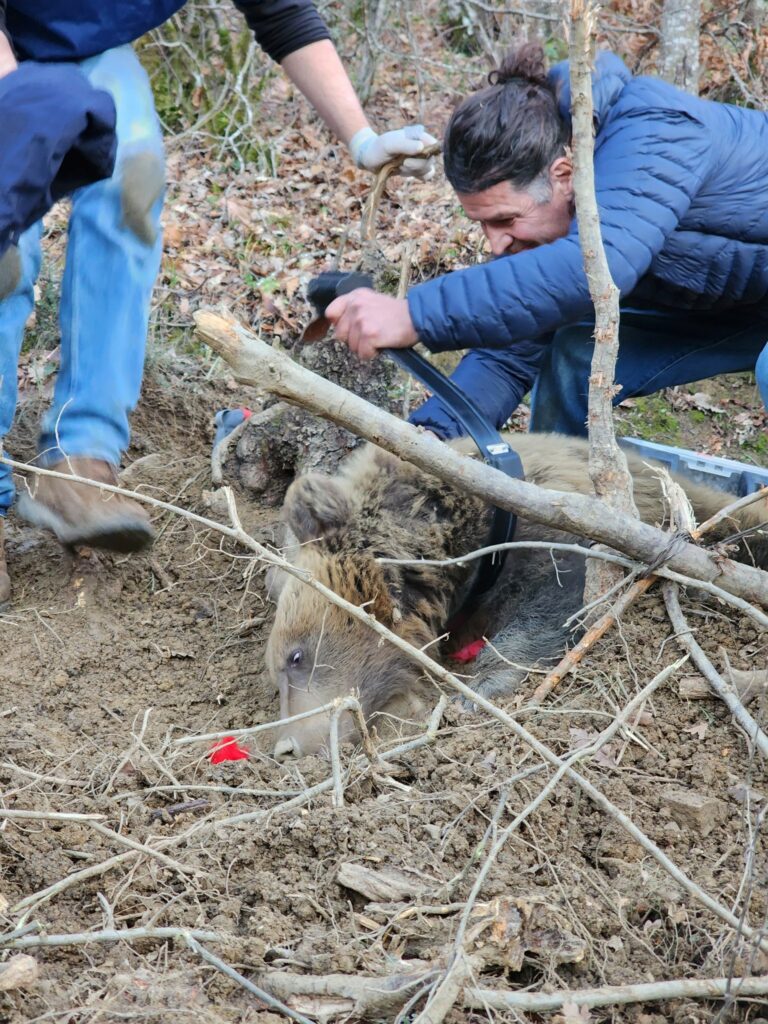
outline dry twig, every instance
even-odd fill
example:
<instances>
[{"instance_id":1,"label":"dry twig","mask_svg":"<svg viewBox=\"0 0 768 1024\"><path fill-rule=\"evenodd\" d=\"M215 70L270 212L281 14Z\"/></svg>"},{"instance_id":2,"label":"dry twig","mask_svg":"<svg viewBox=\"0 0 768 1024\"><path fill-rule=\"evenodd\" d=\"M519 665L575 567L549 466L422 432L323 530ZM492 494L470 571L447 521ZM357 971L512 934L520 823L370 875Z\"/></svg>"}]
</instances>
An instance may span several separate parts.
<instances>
[{"instance_id":1,"label":"dry twig","mask_svg":"<svg viewBox=\"0 0 768 1024\"><path fill-rule=\"evenodd\" d=\"M669 536L651 525L629 518L589 495L545 489L510 477L456 451L435 438L296 364L292 359L261 341L232 318L201 311L194 315L199 333L230 365L238 380L259 386L291 402L332 420L462 491L479 496L492 505L511 510L533 522L539 522L607 544L644 563L653 564L669 547ZM704 550L682 541L669 555L670 568L696 579L715 581L726 591L768 607L768 572L727 559L716 558Z\"/></svg>"},{"instance_id":2,"label":"dry twig","mask_svg":"<svg viewBox=\"0 0 768 1024\"><path fill-rule=\"evenodd\" d=\"M697 668L705 677L714 691L727 706L737 722L745 731L749 739L764 757L768 757L768 737L742 703L733 687L728 685L712 664L693 636L679 604L677 584L666 583L661 587L669 616L676 633L676 638L681 646L688 652Z\"/></svg>"}]
</instances>

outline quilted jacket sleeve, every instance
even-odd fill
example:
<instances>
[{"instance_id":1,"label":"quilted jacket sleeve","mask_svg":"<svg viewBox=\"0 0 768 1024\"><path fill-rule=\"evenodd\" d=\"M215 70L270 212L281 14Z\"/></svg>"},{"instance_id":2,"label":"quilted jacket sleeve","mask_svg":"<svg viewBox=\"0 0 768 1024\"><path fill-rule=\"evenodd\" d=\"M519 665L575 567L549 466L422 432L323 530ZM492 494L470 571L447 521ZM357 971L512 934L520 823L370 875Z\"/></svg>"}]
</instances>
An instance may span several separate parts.
<instances>
[{"instance_id":1,"label":"quilted jacket sleeve","mask_svg":"<svg viewBox=\"0 0 768 1024\"><path fill-rule=\"evenodd\" d=\"M638 102L622 112L615 110L598 135L595 157L596 190L604 243L610 270L623 298L630 294L685 215L705 176L711 144L707 127L681 110L649 110ZM569 235L531 250L442 276L412 289L408 295L410 312L421 341L434 352L466 348L504 348L523 338L533 338L593 314L574 218Z\"/></svg>"},{"instance_id":2,"label":"quilted jacket sleeve","mask_svg":"<svg viewBox=\"0 0 768 1024\"><path fill-rule=\"evenodd\" d=\"M546 344L551 339L547 337L533 341L524 340L504 349L473 349L464 356L451 377L465 395L475 402L490 422L499 429L505 424L526 393L530 390L537 375ZM433 396L410 415L410 422L425 427L445 439L462 436L465 432L460 422L440 399Z\"/></svg>"}]
</instances>

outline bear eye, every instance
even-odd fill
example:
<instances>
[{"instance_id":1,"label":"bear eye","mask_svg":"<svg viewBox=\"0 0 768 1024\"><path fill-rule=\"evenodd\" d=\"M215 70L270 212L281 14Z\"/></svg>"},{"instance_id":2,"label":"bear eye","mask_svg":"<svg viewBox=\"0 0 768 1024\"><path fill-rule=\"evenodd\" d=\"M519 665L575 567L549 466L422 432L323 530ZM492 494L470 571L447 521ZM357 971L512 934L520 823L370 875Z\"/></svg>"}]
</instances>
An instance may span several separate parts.
<instances>
[{"instance_id":1,"label":"bear eye","mask_svg":"<svg viewBox=\"0 0 768 1024\"><path fill-rule=\"evenodd\" d=\"M303 663L304 655L302 649L298 648L289 654L287 661L288 666L294 668L299 666Z\"/></svg>"}]
</instances>

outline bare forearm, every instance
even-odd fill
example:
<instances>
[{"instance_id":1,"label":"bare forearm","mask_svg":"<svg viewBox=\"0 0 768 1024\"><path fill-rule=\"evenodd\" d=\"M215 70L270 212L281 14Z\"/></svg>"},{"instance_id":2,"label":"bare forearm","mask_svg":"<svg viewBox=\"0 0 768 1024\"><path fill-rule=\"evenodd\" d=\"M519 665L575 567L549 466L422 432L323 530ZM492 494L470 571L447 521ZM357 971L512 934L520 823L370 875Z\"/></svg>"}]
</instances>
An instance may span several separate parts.
<instances>
[{"instance_id":1,"label":"bare forearm","mask_svg":"<svg viewBox=\"0 0 768 1024\"><path fill-rule=\"evenodd\" d=\"M328 40L322 40L310 44L295 51L283 59L282 66L290 78L320 115L327 125L345 145L362 128L368 126L368 122L345 69L332 42Z\"/></svg>"}]
</instances>

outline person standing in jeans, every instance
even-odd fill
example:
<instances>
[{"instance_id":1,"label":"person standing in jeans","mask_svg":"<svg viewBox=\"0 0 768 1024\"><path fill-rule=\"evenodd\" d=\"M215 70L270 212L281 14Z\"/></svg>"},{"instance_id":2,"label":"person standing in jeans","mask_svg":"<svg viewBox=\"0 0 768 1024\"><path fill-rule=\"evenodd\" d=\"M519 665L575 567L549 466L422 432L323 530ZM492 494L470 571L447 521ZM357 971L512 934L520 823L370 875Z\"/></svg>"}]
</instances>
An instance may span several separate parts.
<instances>
[{"instance_id":1,"label":"person standing in jeans","mask_svg":"<svg viewBox=\"0 0 768 1024\"><path fill-rule=\"evenodd\" d=\"M128 417L140 394L151 295L161 260L160 216L164 187L162 137L148 78L129 44L183 7L183 0L23 0L0 0L0 87L5 76L13 76L19 62L76 64L92 85L111 94L116 108L117 159L113 176L74 192L60 305L61 361L52 405L41 426L38 463L47 468L112 484L129 441ZM310 0L235 0L264 50L280 65L350 152L357 165L373 173L398 154L408 156L401 173L425 177L432 166L418 154L434 140L419 124L378 135L370 126L324 24ZM29 520L49 528L66 545L82 544L132 552L148 545L154 536L145 508L130 499L64 480L39 476L19 496L18 511ZM19 281L12 293L0 301L0 440L10 429L16 405L16 371L24 327L34 305L34 286L40 267L41 224L37 222L18 239ZM3 543L3 519L15 499L11 470L0 464L0 605L10 598L10 584Z\"/></svg>"}]
</instances>

